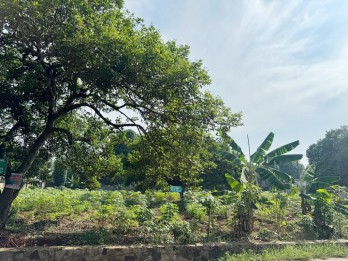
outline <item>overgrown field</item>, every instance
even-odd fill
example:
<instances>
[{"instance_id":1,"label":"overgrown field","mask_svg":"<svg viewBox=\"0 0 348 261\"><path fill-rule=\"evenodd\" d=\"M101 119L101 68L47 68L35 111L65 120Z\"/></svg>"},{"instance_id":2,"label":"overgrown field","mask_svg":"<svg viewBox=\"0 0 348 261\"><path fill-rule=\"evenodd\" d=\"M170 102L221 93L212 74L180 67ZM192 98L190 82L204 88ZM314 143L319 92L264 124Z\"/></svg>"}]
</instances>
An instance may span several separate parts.
<instances>
[{"instance_id":1,"label":"overgrown field","mask_svg":"<svg viewBox=\"0 0 348 261\"><path fill-rule=\"evenodd\" d=\"M205 191L187 192L181 202L179 193L155 191L148 191L144 193L129 191L117 191L57 189L52 188L40 189L22 189L13 205L8 226L9 232L8 236L3 236L1 243L4 246L37 245L126 244L149 243L161 244L166 243L187 243L213 241L259 240L263 241L278 240L291 240L314 239L320 238L320 233L313 224L312 215L301 215L301 202L298 196L289 197L279 192L262 192L263 200L258 203L255 211L254 232L247 236L236 234L234 228L236 224L236 207L240 205L238 196L231 192L218 196ZM332 217L331 224L334 238L347 238L347 218L331 210L327 210ZM211 213L210 230L208 233L209 209Z\"/></svg>"}]
</instances>

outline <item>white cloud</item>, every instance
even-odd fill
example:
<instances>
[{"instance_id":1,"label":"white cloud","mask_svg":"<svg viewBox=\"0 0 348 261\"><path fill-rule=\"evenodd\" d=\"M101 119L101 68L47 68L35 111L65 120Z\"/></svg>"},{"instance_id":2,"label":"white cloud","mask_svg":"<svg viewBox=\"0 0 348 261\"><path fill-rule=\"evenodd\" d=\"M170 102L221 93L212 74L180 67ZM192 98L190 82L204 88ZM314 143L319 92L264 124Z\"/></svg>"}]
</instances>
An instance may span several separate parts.
<instances>
[{"instance_id":1,"label":"white cloud","mask_svg":"<svg viewBox=\"0 0 348 261\"><path fill-rule=\"evenodd\" d=\"M138 15L145 18L148 24L153 23L169 39L174 39L191 46L192 57L202 59L213 80L213 84L209 89L223 98L234 111L243 110L245 127L233 131L234 135L244 138L247 133L261 141L271 130L276 132L282 142L288 142L297 139L303 140L302 153L309 144L316 142L325 131L348 123L341 110L348 111L348 104L340 100L348 96L348 19L348 3L336 0L304 1L300 0L284 1L260 0L221 0L217 1L207 0L129 0L125 6ZM324 116L331 119L323 119Z\"/></svg>"}]
</instances>

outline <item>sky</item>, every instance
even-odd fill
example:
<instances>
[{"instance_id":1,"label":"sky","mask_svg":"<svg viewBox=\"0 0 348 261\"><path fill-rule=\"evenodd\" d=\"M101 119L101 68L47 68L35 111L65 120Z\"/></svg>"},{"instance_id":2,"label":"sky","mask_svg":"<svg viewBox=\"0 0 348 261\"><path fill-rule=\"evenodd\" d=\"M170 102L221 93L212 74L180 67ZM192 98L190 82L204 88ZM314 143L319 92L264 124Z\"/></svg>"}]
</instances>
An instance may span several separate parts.
<instances>
[{"instance_id":1,"label":"sky","mask_svg":"<svg viewBox=\"0 0 348 261\"><path fill-rule=\"evenodd\" d=\"M233 112L242 112L244 126L233 128L230 133L246 154L248 134L252 153L272 130L276 135L271 149L299 139L300 144L294 152L304 154L309 146L325 136L325 132L348 124L348 1L332 0L179 0L125 0L125 7L137 17L143 18L146 25L152 25L158 29L163 37L164 41L175 40L180 44L186 44L190 46L192 60L202 60L212 79L212 84L206 88L215 95L223 99Z\"/></svg>"}]
</instances>

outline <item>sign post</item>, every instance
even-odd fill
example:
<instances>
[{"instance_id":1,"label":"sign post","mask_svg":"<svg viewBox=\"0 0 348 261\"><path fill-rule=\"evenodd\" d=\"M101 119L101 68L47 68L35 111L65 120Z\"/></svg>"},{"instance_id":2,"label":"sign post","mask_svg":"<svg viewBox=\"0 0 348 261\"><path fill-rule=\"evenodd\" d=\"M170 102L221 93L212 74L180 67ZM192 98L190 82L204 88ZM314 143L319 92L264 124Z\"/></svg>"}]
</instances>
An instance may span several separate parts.
<instances>
[{"instance_id":1,"label":"sign post","mask_svg":"<svg viewBox=\"0 0 348 261\"><path fill-rule=\"evenodd\" d=\"M12 173L10 177L6 180L5 184L5 188L11 188L9 189L19 190L21 188L23 180L23 174L13 173Z\"/></svg>"},{"instance_id":2,"label":"sign post","mask_svg":"<svg viewBox=\"0 0 348 261\"><path fill-rule=\"evenodd\" d=\"M180 193L183 192L183 187L181 186L170 186L170 191L172 192L176 192Z\"/></svg>"},{"instance_id":3,"label":"sign post","mask_svg":"<svg viewBox=\"0 0 348 261\"><path fill-rule=\"evenodd\" d=\"M7 161L4 159L0 159L0 176L5 176L6 172L7 165Z\"/></svg>"},{"instance_id":4,"label":"sign post","mask_svg":"<svg viewBox=\"0 0 348 261\"><path fill-rule=\"evenodd\" d=\"M181 186L170 186L170 191L172 192L176 192L180 193L180 199L182 202L183 198L183 187Z\"/></svg>"}]
</instances>

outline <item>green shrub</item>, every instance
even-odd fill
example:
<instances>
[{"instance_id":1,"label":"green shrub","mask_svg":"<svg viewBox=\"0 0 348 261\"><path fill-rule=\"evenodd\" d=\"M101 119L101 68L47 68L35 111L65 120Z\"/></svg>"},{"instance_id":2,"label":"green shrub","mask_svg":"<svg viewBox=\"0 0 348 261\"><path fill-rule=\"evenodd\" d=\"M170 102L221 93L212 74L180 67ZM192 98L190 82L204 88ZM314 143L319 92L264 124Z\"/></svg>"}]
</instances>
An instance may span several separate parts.
<instances>
[{"instance_id":1,"label":"green shrub","mask_svg":"<svg viewBox=\"0 0 348 261\"><path fill-rule=\"evenodd\" d=\"M101 205L98 209L96 213L96 220L97 220L99 225L103 225L104 226L105 224L110 222L113 218L116 211L116 207L112 205Z\"/></svg>"},{"instance_id":2,"label":"green shrub","mask_svg":"<svg viewBox=\"0 0 348 261\"><path fill-rule=\"evenodd\" d=\"M201 204L193 202L189 203L188 202L185 206L185 212L188 217L194 218L198 220L202 223L206 221L207 219L207 217L206 208Z\"/></svg>"},{"instance_id":3,"label":"green shrub","mask_svg":"<svg viewBox=\"0 0 348 261\"><path fill-rule=\"evenodd\" d=\"M121 207L116 209L115 213L113 214L113 218L112 223L114 228L114 232L118 234L125 234L129 232L129 231L138 227L138 223L136 219L137 217L134 211L125 207Z\"/></svg>"},{"instance_id":4,"label":"green shrub","mask_svg":"<svg viewBox=\"0 0 348 261\"><path fill-rule=\"evenodd\" d=\"M302 228L302 232L299 236L299 239L304 239L309 240L316 239L317 237L315 230L315 228L312 217L312 216L308 214L306 215L302 215L300 216L300 220L298 221L298 225Z\"/></svg>"},{"instance_id":5,"label":"green shrub","mask_svg":"<svg viewBox=\"0 0 348 261\"><path fill-rule=\"evenodd\" d=\"M148 201L146 195L145 195L140 192L125 191L121 191L123 195L124 201L126 206L137 205L147 206L148 205Z\"/></svg>"},{"instance_id":6,"label":"green shrub","mask_svg":"<svg viewBox=\"0 0 348 261\"><path fill-rule=\"evenodd\" d=\"M144 224L144 222L153 220L154 218L154 214L153 210L150 209L146 207L138 205L134 205L133 207L132 205L132 210L135 214L136 215L136 219L140 224Z\"/></svg>"},{"instance_id":7,"label":"green shrub","mask_svg":"<svg viewBox=\"0 0 348 261\"><path fill-rule=\"evenodd\" d=\"M172 222L171 226L171 230L173 234L174 240L175 242L184 244L191 243L193 240L193 235L190 224L188 222L184 221L179 221L175 222Z\"/></svg>"},{"instance_id":8,"label":"green shrub","mask_svg":"<svg viewBox=\"0 0 348 261\"><path fill-rule=\"evenodd\" d=\"M155 191L157 192L154 192L152 199L154 204L161 204L165 203L166 199L165 196L166 196L165 192L159 191Z\"/></svg>"},{"instance_id":9,"label":"green shrub","mask_svg":"<svg viewBox=\"0 0 348 261\"><path fill-rule=\"evenodd\" d=\"M159 209L161 214L162 214L162 219L165 220L170 221L176 218L178 214L179 209L177 205L172 203L167 203L162 205L161 205Z\"/></svg>"},{"instance_id":10,"label":"green shrub","mask_svg":"<svg viewBox=\"0 0 348 261\"><path fill-rule=\"evenodd\" d=\"M266 228L261 228L258 232L254 232L252 236L254 239L267 242L270 241L271 241L277 238L277 234L274 232Z\"/></svg>"},{"instance_id":11,"label":"green shrub","mask_svg":"<svg viewBox=\"0 0 348 261\"><path fill-rule=\"evenodd\" d=\"M167 192L166 191L165 196L166 201L171 202L175 202L180 201L180 193L174 192Z\"/></svg>"}]
</instances>

